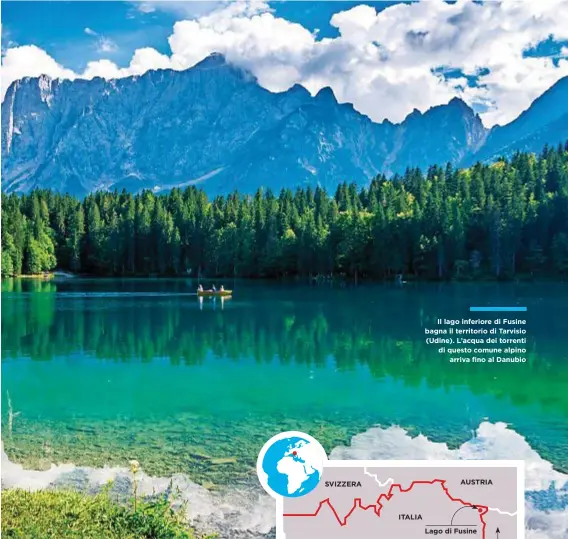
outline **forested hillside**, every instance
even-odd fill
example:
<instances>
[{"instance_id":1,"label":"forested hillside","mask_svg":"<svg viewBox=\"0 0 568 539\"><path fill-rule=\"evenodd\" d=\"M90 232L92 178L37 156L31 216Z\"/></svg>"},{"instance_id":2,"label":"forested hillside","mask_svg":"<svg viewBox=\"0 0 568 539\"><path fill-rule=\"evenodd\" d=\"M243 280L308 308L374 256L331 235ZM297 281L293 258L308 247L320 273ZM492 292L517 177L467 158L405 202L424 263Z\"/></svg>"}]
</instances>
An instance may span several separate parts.
<instances>
[{"instance_id":1,"label":"forested hillside","mask_svg":"<svg viewBox=\"0 0 568 539\"><path fill-rule=\"evenodd\" d=\"M568 275L568 143L563 147L545 148L540 156L519 152L511 160L459 170L433 165L424 176L419 169L409 169L403 177L377 177L361 191L353 184L342 184L332 196L321 188L279 192L259 191L253 196L233 194L211 200L195 186L158 195L147 190L135 195L125 192L96 192L82 200L50 191L36 190L27 195L10 194L2 196L2 275L38 273L56 268L95 275L185 275L215 277L255 277L308 276L341 274L347 277L381 279L400 273L426 279L465 278L510 278L516 275L553 276Z\"/></svg>"}]
</instances>

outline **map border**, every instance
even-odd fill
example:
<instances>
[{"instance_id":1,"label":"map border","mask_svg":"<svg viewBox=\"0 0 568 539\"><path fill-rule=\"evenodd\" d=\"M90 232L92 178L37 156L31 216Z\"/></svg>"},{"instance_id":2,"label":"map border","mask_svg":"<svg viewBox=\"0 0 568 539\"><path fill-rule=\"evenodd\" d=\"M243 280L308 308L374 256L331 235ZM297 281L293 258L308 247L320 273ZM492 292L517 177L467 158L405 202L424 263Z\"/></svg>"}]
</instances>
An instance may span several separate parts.
<instances>
[{"instance_id":1,"label":"map border","mask_svg":"<svg viewBox=\"0 0 568 539\"><path fill-rule=\"evenodd\" d=\"M507 468L515 467L517 471L517 539L525 539L526 532L525 527L525 460L469 460L465 459L457 460L389 460L328 460L324 462L322 478L326 468L342 468L346 467L359 468L371 467L378 468L384 467L395 468ZM284 516L283 497L277 497L276 502L276 539L286 539L284 531Z\"/></svg>"}]
</instances>

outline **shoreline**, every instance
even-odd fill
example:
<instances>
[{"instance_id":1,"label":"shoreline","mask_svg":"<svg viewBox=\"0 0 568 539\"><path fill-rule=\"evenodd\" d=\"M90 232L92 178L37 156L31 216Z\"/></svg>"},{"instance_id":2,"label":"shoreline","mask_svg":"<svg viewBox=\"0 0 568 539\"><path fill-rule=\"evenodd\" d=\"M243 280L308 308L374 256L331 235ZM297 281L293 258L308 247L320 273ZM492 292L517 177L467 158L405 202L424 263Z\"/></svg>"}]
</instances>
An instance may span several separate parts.
<instances>
[{"instance_id":1,"label":"shoreline","mask_svg":"<svg viewBox=\"0 0 568 539\"><path fill-rule=\"evenodd\" d=\"M14 279L37 280L50 280L55 278L55 274L51 273L46 273L44 274L24 274L15 276L9 275L11 276L3 276L2 278L3 280L8 279Z\"/></svg>"},{"instance_id":2,"label":"shoreline","mask_svg":"<svg viewBox=\"0 0 568 539\"><path fill-rule=\"evenodd\" d=\"M44 280L49 280L57 278L74 278L82 276L65 271L54 271L50 272L46 272L34 274L30 274L8 275L2 276L2 280L9 279L21 279Z\"/></svg>"},{"instance_id":3,"label":"shoreline","mask_svg":"<svg viewBox=\"0 0 568 539\"><path fill-rule=\"evenodd\" d=\"M2 275L1 280L43 280L62 279L109 280L122 280L129 281L175 280L231 282L238 281L251 283L258 282L286 284L305 284L310 286L317 285L355 285L392 284L402 289L405 285L426 284L477 284L488 283L493 284L568 283L568 279L556 276L541 276L537 277L524 274L508 278L496 278L486 275L471 278L429 279L414 278L413 276L404 276L402 281L396 278L390 279L371 279L361 278L355 279L342 276L335 276L331 278L322 278L306 276L259 277L236 277L224 276L210 277L206 276L200 277L181 275L152 274L144 275L112 275L90 274L75 274L65 271L57 271L38 274Z\"/></svg>"}]
</instances>

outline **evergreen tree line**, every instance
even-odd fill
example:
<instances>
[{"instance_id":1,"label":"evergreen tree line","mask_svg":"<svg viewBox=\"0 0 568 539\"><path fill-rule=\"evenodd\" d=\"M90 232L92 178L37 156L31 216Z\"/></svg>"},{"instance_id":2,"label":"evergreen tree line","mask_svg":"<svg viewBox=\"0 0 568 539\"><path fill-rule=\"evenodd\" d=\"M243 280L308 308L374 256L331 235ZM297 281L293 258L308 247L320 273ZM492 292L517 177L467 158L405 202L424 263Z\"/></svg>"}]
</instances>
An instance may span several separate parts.
<instances>
[{"instance_id":1,"label":"evergreen tree line","mask_svg":"<svg viewBox=\"0 0 568 539\"><path fill-rule=\"evenodd\" d=\"M489 165L479 163L468 169L433 166L425 173L416 168L390 179L379 175L364 189L343 182L332 197L323 188L284 189L278 194L262 189L252 196L235 193L209 200L204 192L193 186L158 195L147 190L135 195L127 192L98 192L81 199L47 190L36 190L26 195L2 195L2 275L33 274L58 269L95 275L185 275L215 277L345 276L384 279L400 273L426 279L467 278L510 278L516 275L568 275L568 142L563 146L545 148L539 156L523 152Z\"/></svg>"}]
</instances>

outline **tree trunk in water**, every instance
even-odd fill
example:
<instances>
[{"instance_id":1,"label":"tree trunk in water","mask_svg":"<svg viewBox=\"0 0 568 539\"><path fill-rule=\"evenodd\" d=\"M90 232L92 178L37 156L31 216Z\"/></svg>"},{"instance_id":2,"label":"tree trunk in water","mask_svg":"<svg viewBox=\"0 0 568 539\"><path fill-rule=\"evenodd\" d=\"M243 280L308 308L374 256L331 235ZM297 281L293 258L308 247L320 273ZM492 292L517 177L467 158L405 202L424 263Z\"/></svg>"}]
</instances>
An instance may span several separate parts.
<instances>
[{"instance_id":1,"label":"tree trunk in water","mask_svg":"<svg viewBox=\"0 0 568 539\"><path fill-rule=\"evenodd\" d=\"M438 273L438 277L440 280L443 276L444 272L445 259L443 246L439 246L438 250L437 265Z\"/></svg>"}]
</instances>

